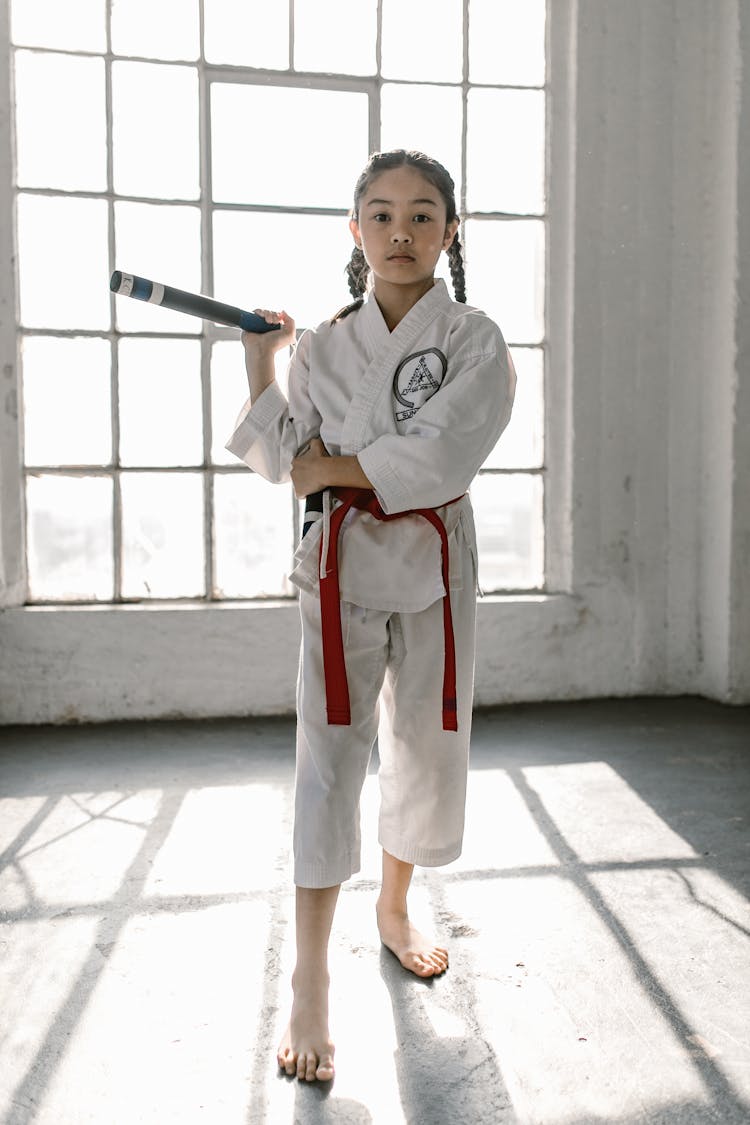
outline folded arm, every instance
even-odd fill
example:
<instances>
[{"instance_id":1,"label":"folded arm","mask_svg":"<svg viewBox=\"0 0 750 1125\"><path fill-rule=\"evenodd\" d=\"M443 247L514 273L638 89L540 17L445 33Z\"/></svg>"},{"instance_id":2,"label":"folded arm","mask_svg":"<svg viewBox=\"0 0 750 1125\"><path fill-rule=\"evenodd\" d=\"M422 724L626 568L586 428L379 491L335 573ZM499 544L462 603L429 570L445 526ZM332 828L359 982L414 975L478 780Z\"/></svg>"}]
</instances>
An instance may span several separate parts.
<instances>
[{"instance_id":1,"label":"folded arm","mask_svg":"<svg viewBox=\"0 0 750 1125\"><path fill-rule=\"evenodd\" d=\"M291 477L297 497L302 498L328 487L351 487L371 490L373 486L364 472L356 456L329 456L320 439L313 439L298 455L292 462Z\"/></svg>"}]
</instances>

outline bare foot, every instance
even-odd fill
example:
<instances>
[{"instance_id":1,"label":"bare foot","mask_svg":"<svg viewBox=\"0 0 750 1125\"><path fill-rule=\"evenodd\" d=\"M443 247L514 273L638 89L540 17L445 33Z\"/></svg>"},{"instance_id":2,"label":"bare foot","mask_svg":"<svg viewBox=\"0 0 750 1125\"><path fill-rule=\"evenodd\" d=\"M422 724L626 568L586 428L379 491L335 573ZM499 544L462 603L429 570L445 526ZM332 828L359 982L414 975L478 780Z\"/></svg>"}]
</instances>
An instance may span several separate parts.
<instances>
[{"instance_id":1,"label":"bare foot","mask_svg":"<svg viewBox=\"0 0 750 1125\"><path fill-rule=\"evenodd\" d=\"M334 1075L333 1055L334 1047L329 1035L328 1022L328 980L308 982L298 985L293 978L294 997L290 1021L277 1052L277 1059L280 1067L289 1076L310 1082L315 1080L330 1081Z\"/></svg>"},{"instance_id":2,"label":"bare foot","mask_svg":"<svg viewBox=\"0 0 750 1125\"><path fill-rule=\"evenodd\" d=\"M388 910L378 905L377 910L378 927L382 943L397 957L403 967L421 977L429 977L442 974L448 967L448 952L421 933L413 926L405 912Z\"/></svg>"}]
</instances>

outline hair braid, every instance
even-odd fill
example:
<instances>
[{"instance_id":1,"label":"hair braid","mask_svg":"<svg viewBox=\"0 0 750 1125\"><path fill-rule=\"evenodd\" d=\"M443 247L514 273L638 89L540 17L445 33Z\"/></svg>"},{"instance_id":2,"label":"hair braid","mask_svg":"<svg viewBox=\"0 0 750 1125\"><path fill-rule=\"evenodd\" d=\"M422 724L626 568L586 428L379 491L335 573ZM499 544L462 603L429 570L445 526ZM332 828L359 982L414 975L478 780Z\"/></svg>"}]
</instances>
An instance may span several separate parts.
<instances>
[{"instance_id":1,"label":"hair braid","mask_svg":"<svg viewBox=\"0 0 750 1125\"><path fill-rule=\"evenodd\" d=\"M449 263L452 282L456 301L460 303L466 303L465 277L464 266L461 244L457 230L453 240L447 251L447 255Z\"/></svg>"},{"instance_id":2,"label":"hair braid","mask_svg":"<svg viewBox=\"0 0 750 1125\"><path fill-rule=\"evenodd\" d=\"M351 258L346 268L349 289L352 295L356 298L362 296L366 293L369 268L361 248L355 246L352 252Z\"/></svg>"}]
</instances>

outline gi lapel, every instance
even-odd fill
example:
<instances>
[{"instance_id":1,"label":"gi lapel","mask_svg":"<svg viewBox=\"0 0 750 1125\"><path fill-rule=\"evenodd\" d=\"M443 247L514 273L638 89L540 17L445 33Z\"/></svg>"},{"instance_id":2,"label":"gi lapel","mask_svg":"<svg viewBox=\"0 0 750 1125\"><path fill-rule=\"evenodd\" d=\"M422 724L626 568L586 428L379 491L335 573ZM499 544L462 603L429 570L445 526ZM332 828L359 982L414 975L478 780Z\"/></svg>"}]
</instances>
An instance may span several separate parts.
<instances>
[{"instance_id":1,"label":"gi lapel","mask_svg":"<svg viewBox=\"0 0 750 1125\"><path fill-rule=\"evenodd\" d=\"M417 341L426 328L445 307L451 304L444 281L438 278L435 284L406 315L393 332L389 333L374 296L370 294L364 306L357 316L364 319L363 327L368 349L375 358L365 370L349 405L342 429L341 452L345 455L354 455L371 442L374 436L369 428L373 412L383 394L390 391L393 376L401 359L419 346Z\"/></svg>"}]
</instances>

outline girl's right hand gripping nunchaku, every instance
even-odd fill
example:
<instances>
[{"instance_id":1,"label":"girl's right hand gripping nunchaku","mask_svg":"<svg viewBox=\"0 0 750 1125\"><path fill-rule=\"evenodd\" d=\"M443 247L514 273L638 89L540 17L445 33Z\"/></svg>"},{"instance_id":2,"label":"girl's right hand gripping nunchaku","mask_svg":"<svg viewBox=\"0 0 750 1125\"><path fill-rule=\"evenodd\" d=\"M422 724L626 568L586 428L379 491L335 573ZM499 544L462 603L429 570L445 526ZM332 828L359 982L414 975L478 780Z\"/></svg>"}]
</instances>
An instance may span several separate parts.
<instances>
[{"instance_id":1,"label":"girl's right hand gripping nunchaku","mask_svg":"<svg viewBox=\"0 0 750 1125\"><path fill-rule=\"evenodd\" d=\"M240 328L246 332L263 333L279 329L280 325L267 323L265 319L257 314L216 300L203 295L177 289L137 275L133 275L116 270L110 278L110 290L115 294L129 297L214 322ZM319 492L306 497L302 536L323 512L323 493Z\"/></svg>"}]
</instances>

